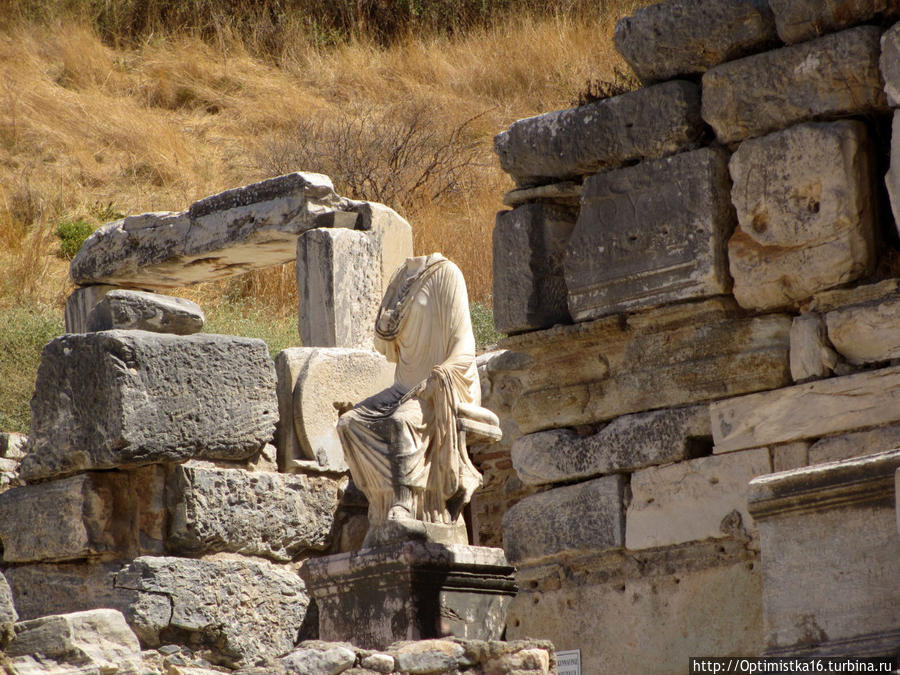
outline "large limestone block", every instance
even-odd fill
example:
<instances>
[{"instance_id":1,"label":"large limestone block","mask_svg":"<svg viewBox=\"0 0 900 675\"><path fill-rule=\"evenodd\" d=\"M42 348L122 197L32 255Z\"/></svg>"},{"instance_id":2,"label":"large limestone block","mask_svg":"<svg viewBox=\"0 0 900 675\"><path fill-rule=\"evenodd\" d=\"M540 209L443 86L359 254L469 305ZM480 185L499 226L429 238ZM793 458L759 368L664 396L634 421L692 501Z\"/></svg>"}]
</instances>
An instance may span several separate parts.
<instances>
[{"instance_id":1,"label":"large limestone block","mask_svg":"<svg viewBox=\"0 0 900 675\"><path fill-rule=\"evenodd\" d=\"M116 286L100 284L76 288L68 297L65 309L65 333L81 333L88 332L87 325L87 319L91 311L107 292L115 290Z\"/></svg>"},{"instance_id":2,"label":"large limestone block","mask_svg":"<svg viewBox=\"0 0 900 675\"><path fill-rule=\"evenodd\" d=\"M499 332L514 333L549 327L557 323L570 323L570 317L567 308L567 291L563 271L563 263L569 238L575 225L575 215L570 209L543 203L521 205L514 210L498 212L493 233L493 271L494 324Z\"/></svg>"},{"instance_id":3,"label":"large limestone block","mask_svg":"<svg viewBox=\"0 0 900 675\"><path fill-rule=\"evenodd\" d=\"M4 562L58 561L129 552L135 545L134 503L129 504L128 480L115 473L90 473L38 484L14 488L0 495L0 535Z\"/></svg>"},{"instance_id":4,"label":"large limestone block","mask_svg":"<svg viewBox=\"0 0 900 675\"><path fill-rule=\"evenodd\" d=\"M729 198L728 154L723 151L706 148L592 176L585 181L579 218L566 250L565 269L569 309L576 322L644 306L727 293L732 285L727 270L726 243L734 227L734 213Z\"/></svg>"},{"instance_id":5,"label":"large limestone block","mask_svg":"<svg viewBox=\"0 0 900 675\"><path fill-rule=\"evenodd\" d=\"M371 351L334 348L291 348L282 351L276 357L280 419L278 435L279 443L279 466L282 471L290 471L301 467L295 462L314 461L321 467L335 471L347 470L336 426L340 412L393 384L395 367L381 355Z\"/></svg>"},{"instance_id":6,"label":"large limestone block","mask_svg":"<svg viewBox=\"0 0 900 675\"><path fill-rule=\"evenodd\" d=\"M556 488L524 498L503 515L504 550L512 563L532 561L562 553L580 551L603 551L624 546L624 479L622 475L612 475L569 486Z\"/></svg>"},{"instance_id":7,"label":"large limestone block","mask_svg":"<svg viewBox=\"0 0 900 675\"><path fill-rule=\"evenodd\" d=\"M788 356L790 317L784 315L746 316L729 299L721 298L673 306L507 338L501 345L509 351L494 365L493 386L506 392L514 418L522 433L594 423L630 413L691 404L748 392L777 388L790 383Z\"/></svg>"},{"instance_id":8,"label":"large limestone block","mask_svg":"<svg viewBox=\"0 0 900 675\"><path fill-rule=\"evenodd\" d=\"M703 119L712 126L721 142L728 143L774 131L805 120L842 115L866 114L886 110L886 103L878 62L880 51L881 30L873 26L861 26L812 41L751 56L714 67L704 74L702 80L703 96L702 111Z\"/></svg>"},{"instance_id":9,"label":"large limestone block","mask_svg":"<svg viewBox=\"0 0 900 675\"><path fill-rule=\"evenodd\" d=\"M214 469L183 465L172 469L167 490L170 517L168 546L171 552L191 555L224 551L266 557L276 561L287 562L305 552L325 549L331 542L331 534L339 499L346 481L319 476L293 475L263 472L248 472L238 469Z\"/></svg>"},{"instance_id":10,"label":"large limestone block","mask_svg":"<svg viewBox=\"0 0 900 675\"><path fill-rule=\"evenodd\" d=\"M877 302L846 307L829 312L825 317L829 340L836 350L852 364L862 364L889 360L900 357L900 294Z\"/></svg>"},{"instance_id":11,"label":"large limestone block","mask_svg":"<svg viewBox=\"0 0 900 675\"><path fill-rule=\"evenodd\" d=\"M4 648L4 655L11 660L12 673L64 672L97 673L138 672L141 662L140 644L121 613L113 609L97 609L78 613L47 616L15 624L12 638Z\"/></svg>"},{"instance_id":12,"label":"large limestone block","mask_svg":"<svg viewBox=\"0 0 900 675\"><path fill-rule=\"evenodd\" d=\"M717 448L728 451L825 436L832 434L900 422L900 367L896 366L878 370L831 378L712 403L710 407L713 438Z\"/></svg>"},{"instance_id":13,"label":"large limestone block","mask_svg":"<svg viewBox=\"0 0 900 675\"><path fill-rule=\"evenodd\" d=\"M14 604L12 591L5 577L0 572L0 626L18 621L18 615Z\"/></svg>"},{"instance_id":14,"label":"large limestone block","mask_svg":"<svg viewBox=\"0 0 900 675\"><path fill-rule=\"evenodd\" d=\"M766 49L777 41L774 19L765 0L667 0L637 10L617 23L613 43L642 81L663 81L679 76L705 72L709 67Z\"/></svg>"},{"instance_id":15,"label":"large limestone block","mask_svg":"<svg viewBox=\"0 0 900 675\"><path fill-rule=\"evenodd\" d=\"M881 50L880 65L885 84L885 90L888 102L893 107L900 107L900 22L885 31L881 39ZM873 0L877 2L891 2L900 9L900 3L896 0Z\"/></svg>"},{"instance_id":16,"label":"large limestone block","mask_svg":"<svg viewBox=\"0 0 900 675\"><path fill-rule=\"evenodd\" d=\"M51 614L63 614L100 608L117 609L124 612L136 598L135 592L115 588L115 577L126 563L113 561L101 562L86 562L22 564L7 567L4 572L11 589L16 608L21 620L28 620Z\"/></svg>"},{"instance_id":17,"label":"large limestone block","mask_svg":"<svg viewBox=\"0 0 900 675\"><path fill-rule=\"evenodd\" d=\"M900 541L897 535L895 509L895 473L900 464L900 449L889 452L759 477L750 484L749 507L759 527L764 582L763 596L766 654L840 656L888 655L896 653L900 586L896 583Z\"/></svg>"},{"instance_id":18,"label":"large limestone block","mask_svg":"<svg viewBox=\"0 0 900 675\"><path fill-rule=\"evenodd\" d=\"M900 111L896 111L893 116L892 129L892 135L890 157L890 168L887 173L885 179L894 218L895 227L900 233Z\"/></svg>"},{"instance_id":19,"label":"large limestone block","mask_svg":"<svg viewBox=\"0 0 900 675\"><path fill-rule=\"evenodd\" d=\"M864 23L881 14L895 14L900 7L898 0L768 0L775 17L778 35L785 43L794 43L803 41L852 26Z\"/></svg>"},{"instance_id":20,"label":"large limestone block","mask_svg":"<svg viewBox=\"0 0 900 675\"><path fill-rule=\"evenodd\" d=\"M120 329L129 330L133 329L181 335L193 334L201 331L205 322L205 314L199 305L187 299L140 291L121 289L116 289L105 293L88 315L86 331L98 331Z\"/></svg>"},{"instance_id":21,"label":"large limestone block","mask_svg":"<svg viewBox=\"0 0 900 675\"><path fill-rule=\"evenodd\" d=\"M808 464L811 465L842 460L891 450L900 447L900 426L895 425L831 436L818 440L809 447L808 454Z\"/></svg>"},{"instance_id":22,"label":"large limestone block","mask_svg":"<svg viewBox=\"0 0 900 675\"><path fill-rule=\"evenodd\" d=\"M128 623L146 646L158 646L162 640L212 648L214 655L225 665L239 666L252 664L262 659L280 656L293 648L309 602L303 581L294 571L265 562L243 559L202 560L167 557L142 557L135 560L116 577L116 588L137 591L137 597L125 613Z\"/></svg>"},{"instance_id":23,"label":"large limestone block","mask_svg":"<svg viewBox=\"0 0 900 675\"><path fill-rule=\"evenodd\" d=\"M252 269L286 263L296 258L296 236L323 223L353 227L356 221L358 204L337 195L329 178L321 174L292 173L206 197L192 204L186 211L141 214L106 224L88 238L70 265L70 275L74 282L82 285L102 283L131 287L172 288L241 274Z\"/></svg>"},{"instance_id":24,"label":"large limestone block","mask_svg":"<svg viewBox=\"0 0 900 675\"><path fill-rule=\"evenodd\" d=\"M521 185L549 183L612 168L635 161L665 156L697 146L704 132L699 107L699 91L696 85L683 81L672 81L566 110L553 112L520 120L495 137L494 148L503 169Z\"/></svg>"},{"instance_id":25,"label":"large limestone block","mask_svg":"<svg viewBox=\"0 0 900 675\"><path fill-rule=\"evenodd\" d=\"M584 435L570 429L550 430L522 436L513 444L511 458L518 477L525 483L531 485L574 481L614 472L629 471L653 465L678 461L697 456L711 445L708 404L672 409L627 415L617 418L594 434Z\"/></svg>"},{"instance_id":26,"label":"large limestone block","mask_svg":"<svg viewBox=\"0 0 900 675\"><path fill-rule=\"evenodd\" d=\"M759 654L762 648L761 576L757 556L728 539L663 549L586 556L573 561L571 565L540 565L533 568L519 566L518 582L520 589L510 608L507 626L507 640L539 635L552 641L557 650L580 649L583 674L614 675L651 672L657 675L685 675L689 657L701 654ZM654 654L652 666L646 659Z\"/></svg>"},{"instance_id":27,"label":"large limestone block","mask_svg":"<svg viewBox=\"0 0 900 675\"><path fill-rule=\"evenodd\" d=\"M855 280L870 270L875 262L873 192L873 153L864 124L856 121L839 121L831 123L809 123L742 143L730 160L730 170L734 182L731 195L737 211L739 227L729 243L730 270L735 281L734 294L741 306L753 309L769 309L798 302L819 291Z\"/></svg>"},{"instance_id":28,"label":"large limestone block","mask_svg":"<svg viewBox=\"0 0 900 675\"><path fill-rule=\"evenodd\" d=\"M819 313L806 313L794 318L791 328L790 337L790 362L792 378L798 382L826 377L833 371L839 359L828 341L827 330L824 319Z\"/></svg>"},{"instance_id":29,"label":"large limestone block","mask_svg":"<svg viewBox=\"0 0 900 675\"><path fill-rule=\"evenodd\" d=\"M21 475L28 480L87 470L180 461L194 457L243 460L272 438L277 415L274 369L263 340L219 335L176 336L137 331L107 331L98 333L59 336L44 347L33 398L29 454L22 460Z\"/></svg>"},{"instance_id":30,"label":"large limestone block","mask_svg":"<svg viewBox=\"0 0 900 675\"><path fill-rule=\"evenodd\" d=\"M632 497L625 516L626 528L625 540L628 550L675 545L690 541L722 537L752 531L753 523L746 509L747 486L751 478L773 471L767 447L737 453L704 457L659 467L652 467L635 472L631 478Z\"/></svg>"}]
</instances>

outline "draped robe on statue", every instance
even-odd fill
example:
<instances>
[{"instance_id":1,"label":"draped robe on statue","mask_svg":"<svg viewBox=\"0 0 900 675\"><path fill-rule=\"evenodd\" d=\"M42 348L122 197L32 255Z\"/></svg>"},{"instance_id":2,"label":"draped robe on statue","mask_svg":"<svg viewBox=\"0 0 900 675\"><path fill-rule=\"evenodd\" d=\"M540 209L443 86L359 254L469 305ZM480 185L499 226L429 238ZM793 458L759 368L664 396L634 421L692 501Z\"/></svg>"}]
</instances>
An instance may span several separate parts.
<instances>
[{"instance_id":1,"label":"draped robe on statue","mask_svg":"<svg viewBox=\"0 0 900 675\"><path fill-rule=\"evenodd\" d=\"M408 517L430 523L453 524L461 508L481 484L481 476L458 441L455 408L460 403L480 405L480 387L475 359L475 348L465 282L457 266L439 254L410 258L393 276L377 315L375 347L397 366L393 386L361 402L339 419L338 432L353 479L369 501L369 531L394 514L401 495L412 495L401 511L408 511Z\"/></svg>"}]
</instances>

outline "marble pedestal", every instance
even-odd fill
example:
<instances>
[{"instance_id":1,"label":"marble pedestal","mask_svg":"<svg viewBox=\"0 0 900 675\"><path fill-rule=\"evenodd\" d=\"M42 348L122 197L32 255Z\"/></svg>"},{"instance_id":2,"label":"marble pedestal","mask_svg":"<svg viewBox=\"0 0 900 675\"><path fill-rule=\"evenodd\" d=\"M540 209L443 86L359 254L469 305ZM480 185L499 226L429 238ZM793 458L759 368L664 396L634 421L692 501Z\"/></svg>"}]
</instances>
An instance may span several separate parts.
<instances>
[{"instance_id":1,"label":"marble pedestal","mask_svg":"<svg viewBox=\"0 0 900 675\"><path fill-rule=\"evenodd\" d=\"M457 545L445 545L419 541L408 541L387 546L334 555L307 561L300 572L318 606L320 639L330 641L346 641L363 648L384 649L393 642L453 636L468 639L495 640L500 638L504 628L507 608L516 591L513 568L507 561L502 549Z\"/></svg>"},{"instance_id":2,"label":"marble pedestal","mask_svg":"<svg viewBox=\"0 0 900 675\"><path fill-rule=\"evenodd\" d=\"M758 477L750 482L749 509L759 528L763 578L763 614L766 637L766 656L900 656L900 538L895 520L895 473L900 465L900 449L885 452Z\"/></svg>"}]
</instances>

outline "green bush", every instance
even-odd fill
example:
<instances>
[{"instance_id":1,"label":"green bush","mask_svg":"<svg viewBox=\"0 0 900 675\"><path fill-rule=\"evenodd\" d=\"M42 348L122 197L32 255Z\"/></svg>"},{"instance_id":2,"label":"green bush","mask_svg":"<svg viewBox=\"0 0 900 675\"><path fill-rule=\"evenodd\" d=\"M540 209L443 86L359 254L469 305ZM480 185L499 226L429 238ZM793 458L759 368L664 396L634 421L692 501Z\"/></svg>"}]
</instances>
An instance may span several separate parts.
<instances>
[{"instance_id":1,"label":"green bush","mask_svg":"<svg viewBox=\"0 0 900 675\"><path fill-rule=\"evenodd\" d=\"M60 222L55 231L55 235L61 240L59 257L71 260L78 252L86 239L94 232L94 226L89 222L82 219L64 221Z\"/></svg>"},{"instance_id":2,"label":"green bush","mask_svg":"<svg viewBox=\"0 0 900 675\"><path fill-rule=\"evenodd\" d=\"M0 308L0 325L5 326L0 333L0 431L27 433L30 425L31 415L29 403L33 393L42 347L64 331L64 323L61 310L45 305L32 305Z\"/></svg>"}]
</instances>

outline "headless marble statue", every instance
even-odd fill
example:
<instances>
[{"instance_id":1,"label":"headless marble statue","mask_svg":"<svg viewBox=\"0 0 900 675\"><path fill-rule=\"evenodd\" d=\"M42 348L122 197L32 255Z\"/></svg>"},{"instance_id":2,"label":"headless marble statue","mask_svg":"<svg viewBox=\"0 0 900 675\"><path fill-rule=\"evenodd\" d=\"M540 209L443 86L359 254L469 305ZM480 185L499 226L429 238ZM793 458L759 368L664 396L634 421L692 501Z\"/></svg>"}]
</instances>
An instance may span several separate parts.
<instances>
[{"instance_id":1,"label":"headless marble statue","mask_svg":"<svg viewBox=\"0 0 900 675\"><path fill-rule=\"evenodd\" d=\"M377 531L413 529L415 523L428 538L441 539L430 534L434 531L451 532L443 537L445 543L468 543L460 513L482 481L459 439L456 418L460 406L477 409L480 404L480 387L475 358L475 346L464 279L458 267L438 253L408 258L391 280L377 317L375 347L396 365L394 386L366 399L340 417L337 429L353 479L369 501L369 529L364 546L379 544Z\"/></svg>"}]
</instances>

